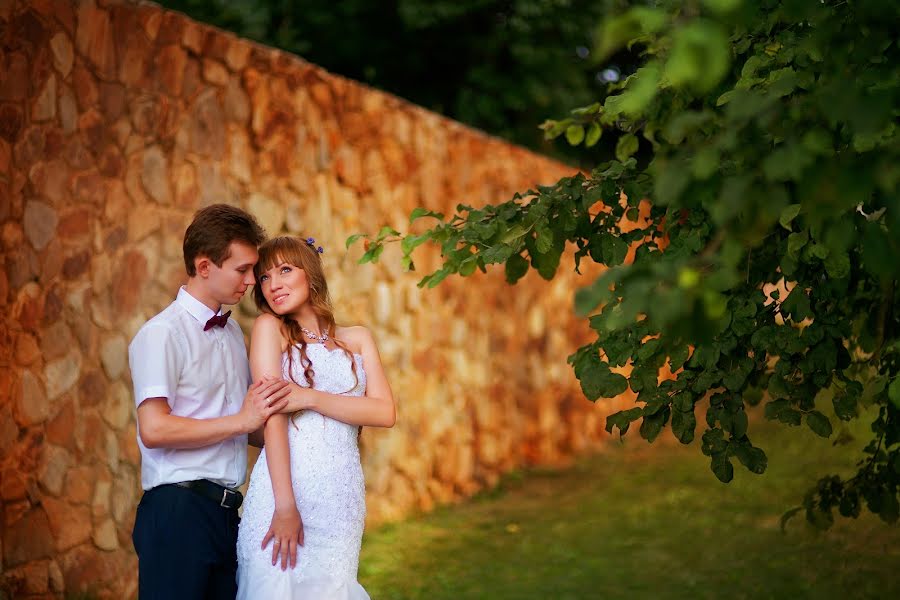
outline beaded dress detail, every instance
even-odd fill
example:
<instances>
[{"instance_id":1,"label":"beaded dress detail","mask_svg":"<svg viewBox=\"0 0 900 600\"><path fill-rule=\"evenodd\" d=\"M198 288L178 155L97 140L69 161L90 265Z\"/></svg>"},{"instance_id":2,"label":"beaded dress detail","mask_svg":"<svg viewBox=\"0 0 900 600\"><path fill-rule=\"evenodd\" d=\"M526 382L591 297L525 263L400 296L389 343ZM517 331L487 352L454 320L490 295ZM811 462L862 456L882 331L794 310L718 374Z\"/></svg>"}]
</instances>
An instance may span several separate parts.
<instances>
[{"instance_id":1,"label":"beaded dress detail","mask_svg":"<svg viewBox=\"0 0 900 600\"><path fill-rule=\"evenodd\" d=\"M357 440L358 428L311 411L305 411L291 419L288 428L292 488L303 523L304 545L298 547L296 566L282 571L280 559L274 567L271 563L272 542L263 550L259 547L270 525L275 506L265 449L260 453L251 475L238 536L238 600L266 599L369 600L369 596L357 581L359 555L366 511L364 482ZM307 354L315 372L315 390L351 396L362 396L367 388L362 355L354 354L358 384L350 390L354 380L349 358L341 349L327 349L323 344L307 343ZM300 359L299 349L293 346L292 380L303 386L307 385ZM284 377L289 377L288 355L286 351L282 358Z\"/></svg>"}]
</instances>

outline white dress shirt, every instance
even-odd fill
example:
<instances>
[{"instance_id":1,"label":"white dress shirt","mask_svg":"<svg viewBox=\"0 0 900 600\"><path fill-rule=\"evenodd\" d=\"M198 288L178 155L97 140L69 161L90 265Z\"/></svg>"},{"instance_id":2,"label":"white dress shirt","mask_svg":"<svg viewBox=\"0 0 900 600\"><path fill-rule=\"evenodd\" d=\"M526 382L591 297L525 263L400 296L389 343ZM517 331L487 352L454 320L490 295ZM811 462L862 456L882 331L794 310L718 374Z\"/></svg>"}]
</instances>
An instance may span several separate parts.
<instances>
[{"instance_id":1,"label":"white dress shirt","mask_svg":"<svg viewBox=\"0 0 900 600\"><path fill-rule=\"evenodd\" d=\"M205 323L216 314L182 287L175 301L143 325L129 345L129 360L137 407L147 398L166 397L172 415L197 419L207 419L233 415L239 411L251 380L248 360L242 332L234 320L229 319L225 327L215 326L204 332ZM138 443L142 457L141 466L142 488L146 490L164 484L201 479L207 479L229 487L237 487L245 481L247 467L247 435L240 435L209 446L187 449L144 447L138 427Z\"/></svg>"}]
</instances>

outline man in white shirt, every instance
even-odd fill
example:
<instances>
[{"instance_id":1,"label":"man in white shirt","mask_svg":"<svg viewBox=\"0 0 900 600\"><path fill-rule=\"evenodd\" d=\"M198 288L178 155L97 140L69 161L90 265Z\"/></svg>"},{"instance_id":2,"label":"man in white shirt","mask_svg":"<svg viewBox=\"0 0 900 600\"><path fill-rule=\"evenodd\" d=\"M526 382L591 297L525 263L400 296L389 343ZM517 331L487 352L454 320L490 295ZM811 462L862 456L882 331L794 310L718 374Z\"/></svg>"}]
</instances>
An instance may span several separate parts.
<instances>
[{"instance_id":1,"label":"man in white shirt","mask_svg":"<svg viewBox=\"0 0 900 600\"><path fill-rule=\"evenodd\" d=\"M139 561L139 596L141 600L234 599L236 592L236 541L241 494L235 488L245 482L248 434L258 431L268 417L287 406L287 381L269 379L252 383L242 332L228 312L221 315L221 306L235 304L254 283L253 268L258 258L257 247L266 236L254 218L243 210L219 203L199 210L185 233L183 248L188 280L173 303L142 326L129 346L129 358L137 407L138 441L142 457L141 475L144 494L137 510L133 538Z\"/></svg>"}]
</instances>

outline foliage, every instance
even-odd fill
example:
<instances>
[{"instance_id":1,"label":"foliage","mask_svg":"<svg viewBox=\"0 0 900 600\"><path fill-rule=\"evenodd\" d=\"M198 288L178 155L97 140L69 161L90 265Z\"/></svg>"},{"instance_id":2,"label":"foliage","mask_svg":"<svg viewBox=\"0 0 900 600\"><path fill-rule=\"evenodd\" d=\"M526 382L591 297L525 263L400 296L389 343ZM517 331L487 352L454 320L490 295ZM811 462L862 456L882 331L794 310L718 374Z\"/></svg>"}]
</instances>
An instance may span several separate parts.
<instances>
[{"instance_id":1,"label":"foliage","mask_svg":"<svg viewBox=\"0 0 900 600\"><path fill-rule=\"evenodd\" d=\"M875 0L706 0L699 2L641 2L599 25L594 55L607 56L626 44L642 53L641 67L602 102L573 111L568 118L544 123L545 132L588 147L602 134L615 137L617 158L592 170L515 196L508 202L476 208L461 204L451 219L419 208L410 217L439 219L432 229L404 236L387 228L369 240L362 262L376 260L386 242L401 240L406 267L413 268L412 251L424 242L440 245L444 264L419 282L432 288L451 274L466 276L491 264L504 264L507 281L514 284L531 269L551 280L567 247L574 248L575 269L585 258L609 267L597 280L575 294L575 311L588 317L597 339L568 357L588 399L614 397L629 388L637 393L637 407L610 415L606 429L624 434L638 420L640 436L653 443L667 426L682 444L693 441L701 418L701 446L717 479L731 481L735 460L755 474L767 470L767 455L752 439L746 408L764 401L766 417L831 438L836 428L823 406L831 403L838 420L852 420L863 406L877 407L871 440L853 478L824 477L802 502L808 520L824 528L831 524L834 510L856 518L863 504L889 522L897 521L900 477L900 305L897 298L897 265L900 261L900 204L896 195L900 168L896 130L900 54L889 23L898 23L900 6ZM658 382L664 365L678 376ZM640 147L651 157L648 162L634 158Z\"/></svg>"},{"instance_id":2,"label":"foliage","mask_svg":"<svg viewBox=\"0 0 900 600\"><path fill-rule=\"evenodd\" d=\"M603 4L586 0L403 0L394 2L307 0L163 0L161 4L250 38L292 52L327 69L399 95L425 107L518 143L547 152L560 148L547 143L533 124L592 97L602 85L595 80L595 66L575 53L577 48L590 46L591 26L601 14Z\"/></svg>"}]
</instances>

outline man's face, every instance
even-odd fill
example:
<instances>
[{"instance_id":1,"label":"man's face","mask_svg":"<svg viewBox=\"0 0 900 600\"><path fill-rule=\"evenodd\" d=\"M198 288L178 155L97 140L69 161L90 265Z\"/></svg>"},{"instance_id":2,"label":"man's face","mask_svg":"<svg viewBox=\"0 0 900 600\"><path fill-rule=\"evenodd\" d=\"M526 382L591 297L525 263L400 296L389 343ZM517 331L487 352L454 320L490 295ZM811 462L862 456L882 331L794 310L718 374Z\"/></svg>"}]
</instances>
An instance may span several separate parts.
<instances>
[{"instance_id":1,"label":"man's face","mask_svg":"<svg viewBox=\"0 0 900 600\"><path fill-rule=\"evenodd\" d=\"M209 265L208 288L215 301L221 304L230 305L238 303L248 288L252 287L255 282L253 268L258 260L258 253L255 247L242 242L231 242L229 249L229 255L220 268L210 261Z\"/></svg>"}]
</instances>

